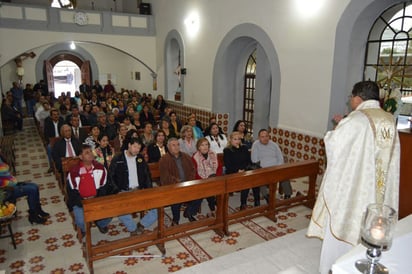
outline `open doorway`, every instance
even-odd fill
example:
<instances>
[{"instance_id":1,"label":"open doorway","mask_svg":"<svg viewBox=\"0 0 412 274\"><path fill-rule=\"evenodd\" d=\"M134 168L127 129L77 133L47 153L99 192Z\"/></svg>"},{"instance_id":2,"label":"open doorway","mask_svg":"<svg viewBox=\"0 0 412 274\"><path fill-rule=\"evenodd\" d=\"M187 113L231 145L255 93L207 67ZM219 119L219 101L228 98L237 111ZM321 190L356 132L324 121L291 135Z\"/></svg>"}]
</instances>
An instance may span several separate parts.
<instances>
[{"instance_id":1,"label":"open doorway","mask_svg":"<svg viewBox=\"0 0 412 274\"><path fill-rule=\"evenodd\" d=\"M79 67L74 62L65 60L66 61L61 61L57 63L53 68L53 72L54 88L56 99L63 93L67 94L68 91L73 96L78 87L81 83L81 72Z\"/></svg>"}]
</instances>

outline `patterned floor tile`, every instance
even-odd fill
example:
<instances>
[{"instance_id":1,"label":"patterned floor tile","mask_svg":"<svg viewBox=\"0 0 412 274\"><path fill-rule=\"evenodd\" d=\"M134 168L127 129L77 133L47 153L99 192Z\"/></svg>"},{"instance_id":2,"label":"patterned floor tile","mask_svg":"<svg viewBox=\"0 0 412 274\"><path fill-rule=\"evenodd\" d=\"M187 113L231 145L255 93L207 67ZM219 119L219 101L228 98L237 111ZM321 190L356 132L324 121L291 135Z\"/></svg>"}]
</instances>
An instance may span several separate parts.
<instances>
[{"instance_id":1,"label":"patterned floor tile","mask_svg":"<svg viewBox=\"0 0 412 274\"><path fill-rule=\"evenodd\" d=\"M6 273L90 273L83 257L82 247L76 237L76 233L73 227L71 217L64 202L62 194L53 175L47 173L48 166L46 152L37 131L32 119L24 119L24 131L16 134L15 138L17 165L17 177L19 181L34 181L39 185L41 200L44 210L51 214L49 221L44 225L31 225L28 221L27 204L25 199L19 199L17 204L18 210L18 216L13 222L12 226L18 249L13 248L10 238L0 239L0 270L6 269ZM95 273L103 274L108 273L168 273L176 271L262 242L291 233L307 226L311 211L303 206L279 213L277 224L263 217L231 225L229 236L222 238L213 231L208 231L165 243L167 253L165 257L161 257L158 249L154 246L115 256L98 261L94 263ZM125 236L124 228L115 217L111 224L109 233L105 235L99 233L97 229L93 229L93 238L96 242ZM239 194L235 194L230 201L230 206L234 211L239 202ZM198 218L204 218L208 212L207 203L203 201L201 214ZM294 183L294 192L303 191L299 184L306 188L305 183ZM166 222L170 223L171 212L168 207L166 211Z\"/></svg>"}]
</instances>

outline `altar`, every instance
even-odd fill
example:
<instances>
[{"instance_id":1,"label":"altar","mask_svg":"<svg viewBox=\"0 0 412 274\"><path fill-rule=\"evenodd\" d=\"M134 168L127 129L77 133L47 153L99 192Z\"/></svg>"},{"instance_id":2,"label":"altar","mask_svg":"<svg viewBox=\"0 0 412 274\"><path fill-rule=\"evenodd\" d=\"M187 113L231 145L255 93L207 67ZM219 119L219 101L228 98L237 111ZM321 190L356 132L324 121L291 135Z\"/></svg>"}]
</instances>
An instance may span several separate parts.
<instances>
[{"instance_id":1,"label":"altar","mask_svg":"<svg viewBox=\"0 0 412 274\"><path fill-rule=\"evenodd\" d=\"M191 267L182 269L178 274L213 273L237 274L242 273L270 273L291 274L318 273L321 247L322 241L316 238L307 238L305 235L307 229L303 229L294 233L253 246ZM393 241L392 248L388 251L382 253L381 263L388 267L390 273L410 273L412 268L412 262L409 249L412 245L412 214L398 222L395 232L395 237ZM356 260L365 258L366 248L360 244L336 261L332 268L333 274L347 274L359 273L355 267Z\"/></svg>"}]
</instances>

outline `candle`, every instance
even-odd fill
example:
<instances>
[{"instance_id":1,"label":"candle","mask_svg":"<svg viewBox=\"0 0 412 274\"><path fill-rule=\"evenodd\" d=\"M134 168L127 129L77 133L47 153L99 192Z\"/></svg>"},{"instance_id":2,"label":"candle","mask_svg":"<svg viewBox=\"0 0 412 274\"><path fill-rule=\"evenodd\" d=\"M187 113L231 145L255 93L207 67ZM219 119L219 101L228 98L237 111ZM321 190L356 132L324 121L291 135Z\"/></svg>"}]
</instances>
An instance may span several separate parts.
<instances>
[{"instance_id":1,"label":"candle","mask_svg":"<svg viewBox=\"0 0 412 274\"><path fill-rule=\"evenodd\" d=\"M384 228L381 226L375 226L370 229L370 233L371 237L375 240L381 240L385 237Z\"/></svg>"}]
</instances>

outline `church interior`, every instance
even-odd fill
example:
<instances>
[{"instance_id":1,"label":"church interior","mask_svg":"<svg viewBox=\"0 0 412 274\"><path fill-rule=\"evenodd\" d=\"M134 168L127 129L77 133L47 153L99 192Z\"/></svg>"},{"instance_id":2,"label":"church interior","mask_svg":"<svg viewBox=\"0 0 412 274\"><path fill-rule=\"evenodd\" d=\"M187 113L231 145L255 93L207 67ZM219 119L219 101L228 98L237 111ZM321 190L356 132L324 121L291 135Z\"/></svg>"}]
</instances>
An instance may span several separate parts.
<instances>
[{"instance_id":1,"label":"church interior","mask_svg":"<svg viewBox=\"0 0 412 274\"><path fill-rule=\"evenodd\" d=\"M396 119L401 147L400 174L399 217L407 219L400 226L398 242L407 236L412 204L408 197L412 189L409 169L412 152L412 77L410 66L412 43L412 2L401 0L295 0L283 1L263 0L257 1L235 0L102 0L98 1L40 0L11 0L0 2L0 88L2 101L15 82L23 86L45 80L48 90L58 97L62 92L74 95L83 81L91 86L97 79L103 86L110 81L120 95L126 90L149 94L155 99L160 94L182 122L194 112L204 128L208 125L210 117L216 117L216 121L228 137L237 120L244 120L255 141L260 129L268 129L271 140L277 144L290 165L312 160L318 164L317 176L314 181L318 191L327 164L324 135L334 127L334 116L350 113L349 99L354 83L370 79L380 84L382 99L391 98L396 106L390 110ZM318 273L321 241L304 237L312 210L308 204L296 205L276 211L277 222L263 216L230 224L230 234L222 238L212 229L166 242L167 256L161 256L154 245L125 251L114 256L95 261L92 268L84 256L89 250L85 243L80 243L55 176L47 172L49 165L46 151L34 119L24 109L23 130L9 133L3 119L0 148L12 148L15 165L15 175L20 181L31 180L39 184L42 205L50 212L51 218L43 225L31 225L26 218L27 205L19 198L17 215L11 223L15 236L0 239L0 273L93 273L133 273L211 273ZM306 175L292 179L293 197L312 195L312 176ZM114 240L124 235L124 227L116 222L109 229ZM228 210L237 211L239 194L235 192L234 197L228 197ZM347 261L342 260L335 273L352 273ZM107 239L94 230L93 244L104 243ZM1 235L7 234L10 222L2 224ZM202 208L199 219L205 218L206 208ZM393 263L389 257L385 263Z\"/></svg>"}]
</instances>

